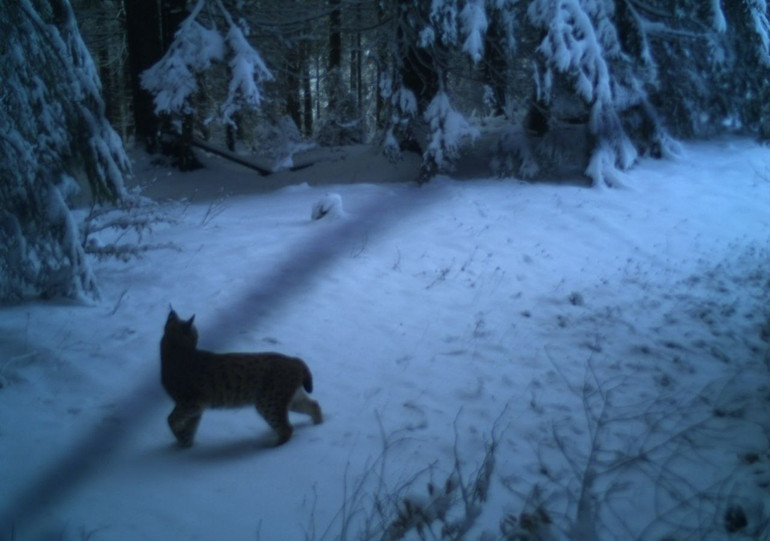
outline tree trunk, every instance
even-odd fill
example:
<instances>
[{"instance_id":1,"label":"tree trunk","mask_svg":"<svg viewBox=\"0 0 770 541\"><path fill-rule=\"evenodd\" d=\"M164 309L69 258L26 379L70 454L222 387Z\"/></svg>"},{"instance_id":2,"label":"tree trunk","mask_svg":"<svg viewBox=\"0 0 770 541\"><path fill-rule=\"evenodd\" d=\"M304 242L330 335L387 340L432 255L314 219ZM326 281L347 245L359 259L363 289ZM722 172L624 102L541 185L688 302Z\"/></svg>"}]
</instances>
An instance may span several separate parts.
<instances>
[{"instance_id":1,"label":"tree trunk","mask_svg":"<svg viewBox=\"0 0 770 541\"><path fill-rule=\"evenodd\" d=\"M300 45L295 43L287 53L286 58L286 112L294 122L298 129L302 126L301 104L300 93L301 60Z\"/></svg>"},{"instance_id":2,"label":"tree trunk","mask_svg":"<svg viewBox=\"0 0 770 541\"><path fill-rule=\"evenodd\" d=\"M129 54L129 65L133 103L133 112L136 141L144 144L148 151L154 151L157 147L158 120L154 113L153 97L141 87L140 75L159 60L163 53L163 48L160 13L157 4L157 0L125 0L127 38Z\"/></svg>"},{"instance_id":3,"label":"tree trunk","mask_svg":"<svg viewBox=\"0 0 770 541\"><path fill-rule=\"evenodd\" d=\"M362 64L363 51L362 35L359 30L355 37L355 79L351 78L351 86L355 80L355 88L357 104L357 109L360 113L364 110L363 101ZM357 28L362 28L362 6L359 4L356 9Z\"/></svg>"},{"instance_id":4,"label":"tree trunk","mask_svg":"<svg viewBox=\"0 0 770 541\"><path fill-rule=\"evenodd\" d=\"M329 111L335 111L340 97L336 95L336 89L332 83L338 78L332 78L328 75L334 72L340 70L342 63L342 43L340 29L341 21L340 0L329 0L329 3L332 8L330 15L329 36L328 63L326 77L330 84L327 84Z\"/></svg>"},{"instance_id":5,"label":"tree trunk","mask_svg":"<svg viewBox=\"0 0 770 541\"><path fill-rule=\"evenodd\" d=\"M302 79L304 107L303 106L304 132L305 136L311 136L313 131L313 109L310 72L310 54L310 46L308 42L303 42L302 46L302 70L301 75Z\"/></svg>"},{"instance_id":6,"label":"tree trunk","mask_svg":"<svg viewBox=\"0 0 770 541\"><path fill-rule=\"evenodd\" d=\"M506 97L505 93L506 85L507 66L504 48L504 36L498 18L493 16L491 18L489 26L485 36L485 59L483 65L483 72L484 82L491 88L494 101L490 113L494 116L500 116L504 114L504 110Z\"/></svg>"},{"instance_id":7,"label":"tree trunk","mask_svg":"<svg viewBox=\"0 0 770 541\"><path fill-rule=\"evenodd\" d=\"M174 38L176 32L179 26L184 20L188 14L186 6L186 0L160 0L161 12L162 48L164 53L169 47Z\"/></svg>"},{"instance_id":8,"label":"tree trunk","mask_svg":"<svg viewBox=\"0 0 770 541\"><path fill-rule=\"evenodd\" d=\"M159 120L154 113L153 97L141 87L141 74L161 58L170 44L179 25L186 15L186 0L124 0L129 58L129 66L131 82L136 140L144 144L148 151L155 151L158 147Z\"/></svg>"},{"instance_id":9,"label":"tree trunk","mask_svg":"<svg viewBox=\"0 0 770 541\"><path fill-rule=\"evenodd\" d=\"M385 129L386 121L384 113L386 103L382 96L381 87L383 76L383 71L388 64L388 51L385 39L377 39L376 52L376 68L375 93L376 97L375 108L375 124L378 131ZM376 12L378 25L382 25L386 17L382 2L377 2Z\"/></svg>"},{"instance_id":10,"label":"tree trunk","mask_svg":"<svg viewBox=\"0 0 770 541\"><path fill-rule=\"evenodd\" d=\"M428 20L427 13L423 13L424 7L415 5L408 7L402 7L399 14L400 20L397 33L397 42L400 59L399 71L403 86L414 94L417 102L417 114L408 127L401 135L399 142L401 149L423 154L426 143L426 128L423 118L423 114L426 110L430 102L437 95L440 85L440 80L434 57L435 51L434 47L420 47L418 38L415 30L410 23L411 20Z\"/></svg>"},{"instance_id":11,"label":"tree trunk","mask_svg":"<svg viewBox=\"0 0 770 541\"><path fill-rule=\"evenodd\" d=\"M231 124L228 124L225 131L226 145L230 152L235 152L236 149L237 131L236 127ZM192 140L191 138L190 144Z\"/></svg>"},{"instance_id":12,"label":"tree trunk","mask_svg":"<svg viewBox=\"0 0 770 541\"><path fill-rule=\"evenodd\" d=\"M400 16L401 20L398 27L397 38L401 61L400 72L401 78L405 87L413 92L417 100L419 113L424 112L428 104L439 90L439 77L433 57L434 52L432 47L420 47L418 37L415 30L411 28L410 19L425 21L429 20L427 13L422 13L423 9L418 6L401 8Z\"/></svg>"},{"instance_id":13,"label":"tree trunk","mask_svg":"<svg viewBox=\"0 0 770 541\"><path fill-rule=\"evenodd\" d=\"M178 145L176 149L176 166L182 171L189 171L201 168L202 164L192 150L194 119L193 115L188 114L183 116L182 125L182 132L178 141Z\"/></svg>"},{"instance_id":14,"label":"tree trunk","mask_svg":"<svg viewBox=\"0 0 770 541\"><path fill-rule=\"evenodd\" d=\"M342 53L342 48L340 28L341 24L341 15L340 6L341 0L328 0L331 7L329 32L329 47L328 66L329 70L341 67Z\"/></svg>"}]
</instances>

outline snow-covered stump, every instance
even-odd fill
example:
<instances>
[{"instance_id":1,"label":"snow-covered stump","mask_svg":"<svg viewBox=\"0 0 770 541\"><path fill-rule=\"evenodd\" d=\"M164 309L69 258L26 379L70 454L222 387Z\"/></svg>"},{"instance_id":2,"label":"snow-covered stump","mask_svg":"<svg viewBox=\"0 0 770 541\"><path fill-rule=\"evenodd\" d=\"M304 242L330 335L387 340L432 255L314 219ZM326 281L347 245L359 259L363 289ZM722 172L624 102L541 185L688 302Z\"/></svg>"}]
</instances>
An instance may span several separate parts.
<instances>
[{"instance_id":1,"label":"snow-covered stump","mask_svg":"<svg viewBox=\"0 0 770 541\"><path fill-rule=\"evenodd\" d=\"M336 193L328 193L321 199L314 204L311 211L311 219L314 221L320 220L327 217L334 218L343 218L347 216L343 208L342 199L340 195Z\"/></svg>"}]
</instances>

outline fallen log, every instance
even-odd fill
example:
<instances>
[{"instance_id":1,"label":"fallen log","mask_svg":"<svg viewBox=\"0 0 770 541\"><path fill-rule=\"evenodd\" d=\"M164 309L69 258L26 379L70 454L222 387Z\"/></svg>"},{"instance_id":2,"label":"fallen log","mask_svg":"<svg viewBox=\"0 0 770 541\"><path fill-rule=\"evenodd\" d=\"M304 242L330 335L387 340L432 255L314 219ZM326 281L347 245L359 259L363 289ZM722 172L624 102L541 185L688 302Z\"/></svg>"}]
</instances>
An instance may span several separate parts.
<instances>
[{"instance_id":1,"label":"fallen log","mask_svg":"<svg viewBox=\"0 0 770 541\"><path fill-rule=\"evenodd\" d=\"M259 164L229 151L215 147L207 143L196 138L191 141L191 145L202 149L206 151L224 158L257 171L263 176L269 175L275 172L270 167L263 164Z\"/></svg>"},{"instance_id":2,"label":"fallen log","mask_svg":"<svg viewBox=\"0 0 770 541\"><path fill-rule=\"evenodd\" d=\"M317 162L313 161L297 164L285 169L274 170L263 162L259 164L252 159L251 160L224 149L213 146L201 140L194 138L191 144L206 151L257 171L260 175L265 176L284 170L295 171L302 170L315 164Z\"/></svg>"},{"instance_id":3,"label":"fallen log","mask_svg":"<svg viewBox=\"0 0 770 541\"><path fill-rule=\"evenodd\" d=\"M305 161L287 168L286 167L275 169L269 165L267 159L261 159L257 162L252 158L247 158L225 149L219 148L197 138L192 138L189 145L203 150L257 171L262 176L267 176L278 172L287 170L292 172L304 169L316 164L318 160ZM172 131L163 131L162 135L171 138L178 143L181 139L181 135Z\"/></svg>"}]
</instances>

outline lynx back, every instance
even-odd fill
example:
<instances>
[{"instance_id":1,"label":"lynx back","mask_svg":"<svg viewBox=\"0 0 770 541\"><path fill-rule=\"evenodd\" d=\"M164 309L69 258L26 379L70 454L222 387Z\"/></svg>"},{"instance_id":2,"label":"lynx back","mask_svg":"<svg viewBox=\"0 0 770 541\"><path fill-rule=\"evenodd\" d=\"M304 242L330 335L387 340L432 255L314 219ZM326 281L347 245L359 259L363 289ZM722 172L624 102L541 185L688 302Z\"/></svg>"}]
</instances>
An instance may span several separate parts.
<instances>
[{"instance_id":1,"label":"lynx back","mask_svg":"<svg viewBox=\"0 0 770 541\"><path fill-rule=\"evenodd\" d=\"M254 406L259 413L278 434L278 446L289 440L293 431L288 416L289 410L310 415L315 425L323 422L320 405L308 396L313 386L312 376L306 364L300 359L273 352L257 353L215 353L198 349L198 332L193 323L195 315L188 320L181 320L174 310L170 310L160 345L161 361L161 383L176 405L168 418L169 425L181 447L191 447L203 412L208 408L232 408Z\"/></svg>"}]
</instances>

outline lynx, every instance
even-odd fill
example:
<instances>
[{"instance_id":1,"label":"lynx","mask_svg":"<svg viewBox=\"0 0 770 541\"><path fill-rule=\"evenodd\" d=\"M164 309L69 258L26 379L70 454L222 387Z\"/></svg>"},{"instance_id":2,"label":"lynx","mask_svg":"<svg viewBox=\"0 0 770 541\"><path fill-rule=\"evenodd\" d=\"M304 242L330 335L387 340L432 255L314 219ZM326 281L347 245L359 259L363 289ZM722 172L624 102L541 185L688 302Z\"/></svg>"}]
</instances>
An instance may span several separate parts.
<instances>
[{"instance_id":1,"label":"lynx","mask_svg":"<svg viewBox=\"0 0 770 541\"><path fill-rule=\"evenodd\" d=\"M205 408L234 408L253 405L270 426L278 433L278 446L289 440L294 430L287 417L290 410L310 415L315 425L323 422L319 404L308 397L305 391L311 392L313 385L311 373L302 360L277 353L228 353L220 354L197 349L198 333L193 323L195 316L186 321L180 319L172 308L168 317L161 342L161 383L176 404L167 421L179 444L184 447L191 447L201 418Z\"/></svg>"}]
</instances>

